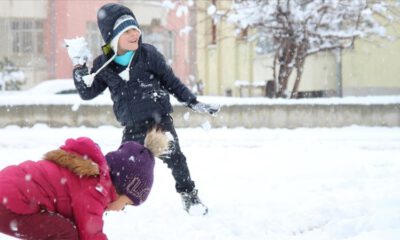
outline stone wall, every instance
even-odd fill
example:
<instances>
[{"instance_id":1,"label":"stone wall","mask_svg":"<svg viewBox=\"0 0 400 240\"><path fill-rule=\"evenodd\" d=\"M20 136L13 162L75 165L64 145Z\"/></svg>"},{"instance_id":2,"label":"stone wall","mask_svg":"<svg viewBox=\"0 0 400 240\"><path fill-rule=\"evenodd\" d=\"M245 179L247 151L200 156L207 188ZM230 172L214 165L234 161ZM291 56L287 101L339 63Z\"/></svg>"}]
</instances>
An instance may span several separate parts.
<instances>
[{"instance_id":1,"label":"stone wall","mask_svg":"<svg viewBox=\"0 0 400 240\"><path fill-rule=\"evenodd\" d=\"M372 104L368 105L354 104L338 104L334 105L316 104L274 104L270 105L239 105L223 106L221 112L215 117L203 114L196 113L182 106L175 106L173 116L176 127L197 127L201 126L220 127L226 127L231 128L235 127L258 128L264 127L271 128L328 127L341 127L354 125L367 126L383 126L396 127L400 126L400 104ZM0 127L11 125L25 126L27 127L32 126L38 123L44 123L51 127L58 127L67 126L74 127L78 126L97 127L103 125L107 125L120 126L116 120L110 105L81 105L76 110L72 104L70 105L18 105L8 106L4 105L0 106Z\"/></svg>"}]
</instances>

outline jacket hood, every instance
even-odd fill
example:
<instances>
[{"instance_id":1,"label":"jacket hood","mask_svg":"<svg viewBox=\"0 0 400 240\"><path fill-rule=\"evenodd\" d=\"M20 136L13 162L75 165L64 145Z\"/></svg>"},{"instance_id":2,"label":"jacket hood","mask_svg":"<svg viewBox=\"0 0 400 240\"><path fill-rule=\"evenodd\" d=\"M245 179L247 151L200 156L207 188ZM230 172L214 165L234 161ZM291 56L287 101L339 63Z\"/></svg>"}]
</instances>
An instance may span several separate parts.
<instances>
[{"instance_id":1,"label":"jacket hood","mask_svg":"<svg viewBox=\"0 0 400 240\"><path fill-rule=\"evenodd\" d=\"M107 176L109 172L109 169L105 158L100 148L92 139L85 137L80 137L75 139L71 138L67 139L64 144L59 149L55 150L49 152L44 155L44 159L55 162L55 163L68 169L80 176L95 176L99 175L103 176Z\"/></svg>"},{"instance_id":2,"label":"jacket hood","mask_svg":"<svg viewBox=\"0 0 400 240\"><path fill-rule=\"evenodd\" d=\"M113 35L113 31L114 25L117 19L123 15L129 15L133 17L136 21L137 23L137 20L135 16L131 10L127 7L120 4L113 3L109 3L104 5L98 10L97 15L97 23L103 39L106 44L109 44L114 36Z\"/></svg>"}]
</instances>

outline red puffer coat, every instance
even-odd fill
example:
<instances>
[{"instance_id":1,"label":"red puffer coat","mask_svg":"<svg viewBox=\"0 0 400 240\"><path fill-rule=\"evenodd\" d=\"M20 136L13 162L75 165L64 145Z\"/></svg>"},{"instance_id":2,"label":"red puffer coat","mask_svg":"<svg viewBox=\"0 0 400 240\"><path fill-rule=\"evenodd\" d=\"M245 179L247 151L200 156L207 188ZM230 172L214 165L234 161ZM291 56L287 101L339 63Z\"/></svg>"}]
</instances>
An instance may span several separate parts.
<instances>
[{"instance_id":1,"label":"red puffer coat","mask_svg":"<svg viewBox=\"0 0 400 240\"><path fill-rule=\"evenodd\" d=\"M77 139L68 139L60 149L48 152L41 161L27 161L17 165L10 166L0 171L0 203L10 210L18 214L28 214L37 213L43 210L52 212L56 212L73 221L77 226L81 240L90 239L107 239L106 235L102 232L103 226L102 216L108 204L116 199L117 195L111 181L108 168L107 163L99 147L89 138L82 137Z\"/></svg>"}]
</instances>

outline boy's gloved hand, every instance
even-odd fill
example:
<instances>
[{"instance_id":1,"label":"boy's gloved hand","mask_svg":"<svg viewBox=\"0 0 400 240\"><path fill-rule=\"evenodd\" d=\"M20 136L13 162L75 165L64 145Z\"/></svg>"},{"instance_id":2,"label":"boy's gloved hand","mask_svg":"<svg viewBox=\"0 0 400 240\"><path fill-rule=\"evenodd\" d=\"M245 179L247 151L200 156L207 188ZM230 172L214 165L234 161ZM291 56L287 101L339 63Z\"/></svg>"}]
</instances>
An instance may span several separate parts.
<instances>
[{"instance_id":1,"label":"boy's gloved hand","mask_svg":"<svg viewBox=\"0 0 400 240\"><path fill-rule=\"evenodd\" d=\"M189 104L189 106L193 111L201 113L207 113L213 115L214 115L220 111L220 106L218 105L205 104L205 103L195 101L194 103Z\"/></svg>"},{"instance_id":2,"label":"boy's gloved hand","mask_svg":"<svg viewBox=\"0 0 400 240\"><path fill-rule=\"evenodd\" d=\"M90 75L87 67L85 66L87 65L82 65L84 66L79 66L75 67L73 71L74 77L77 81L83 81L87 87L91 87L92 84L94 79L92 75Z\"/></svg>"},{"instance_id":3,"label":"boy's gloved hand","mask_svg":"<svg viewBox=\"0 0 400 240\"><path fill-rule=\"evenodd\" d=\"M74 66L79 65L84 65L91 56L91 54L88 48L86 40L82 37L77 37L74 39L64 39L65 43L65 45L67 48L68 54Z\"/></svg>"}]
</instances>

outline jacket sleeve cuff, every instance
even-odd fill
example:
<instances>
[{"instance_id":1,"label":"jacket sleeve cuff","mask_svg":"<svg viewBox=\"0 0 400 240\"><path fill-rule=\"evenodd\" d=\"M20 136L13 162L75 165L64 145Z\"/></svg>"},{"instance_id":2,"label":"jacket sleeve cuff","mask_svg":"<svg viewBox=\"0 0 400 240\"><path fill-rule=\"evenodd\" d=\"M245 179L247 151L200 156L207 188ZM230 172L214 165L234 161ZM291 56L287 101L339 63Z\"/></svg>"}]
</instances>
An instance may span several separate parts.
<instances>
[{"instance_id":1,"label":"jacket sleeve cuff","mask_svg":"<svg viewBox=\"0 0 400 240\"><path fill-rule=\"evenodd\" d=\"M190 108L196 104L200 102L195 98L193 99L188 103L188 107L190 107Z\"/></svg>"}]
</instances>

